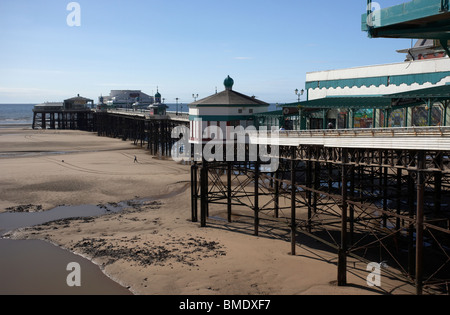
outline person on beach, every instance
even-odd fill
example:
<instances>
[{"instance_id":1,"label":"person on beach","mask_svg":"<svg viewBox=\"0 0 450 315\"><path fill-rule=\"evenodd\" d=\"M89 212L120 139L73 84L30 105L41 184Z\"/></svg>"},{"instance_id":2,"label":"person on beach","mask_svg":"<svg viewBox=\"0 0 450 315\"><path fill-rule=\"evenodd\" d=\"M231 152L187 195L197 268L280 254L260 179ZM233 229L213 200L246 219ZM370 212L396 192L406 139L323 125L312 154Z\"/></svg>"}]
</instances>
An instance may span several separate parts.
<instances>
[{"instance_id":1,"label":"person on beach","mask_svg":"<svg viewBox=\"0 0 450 315\"><path fill-rule=\"evenodd\" d=\"M134 163L138 163L138 161L136 156L134 156Z\"/></svg>"}]
</instances>

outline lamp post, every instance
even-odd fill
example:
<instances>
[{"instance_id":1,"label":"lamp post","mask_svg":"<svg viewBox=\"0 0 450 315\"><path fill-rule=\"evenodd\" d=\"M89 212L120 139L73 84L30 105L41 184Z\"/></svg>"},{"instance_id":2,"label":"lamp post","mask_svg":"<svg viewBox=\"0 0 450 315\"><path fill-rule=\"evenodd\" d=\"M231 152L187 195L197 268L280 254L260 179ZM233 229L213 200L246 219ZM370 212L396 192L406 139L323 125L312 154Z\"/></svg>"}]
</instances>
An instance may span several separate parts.
<instances>
[{"instance_id":1,"label":"lamp post","mask_svg":"<svg viewBox=\"0 0 450 315\"><path fill-rule=\"evenodd\" d=\"M192 97L194 98L194 102L195 100L196 102L199 95L197 94L192 94Z\"/></svg>"},{"instance_id":2,"label":"lamp post","mask_svg":"<svg viewBox=\"0 0 450 315\"><path fill-rule=\"evenodd\" d=\"M176 102L176 114L178 117L178 102L179 98L177 98L179 97L175 98Z\"/></svg>"},{"instance_id":3,"label":"lamp post","mask_svg":"<svg viewBox=\"0 0 450 315\"><path fill-rule=\"evenodd\" d=\"M300 92L297 88L295 91L296 96L297 94L298 96L298 102L300 102L301 97L304 93L304 92L303 88Z\"/></svg>"}]
</instances>

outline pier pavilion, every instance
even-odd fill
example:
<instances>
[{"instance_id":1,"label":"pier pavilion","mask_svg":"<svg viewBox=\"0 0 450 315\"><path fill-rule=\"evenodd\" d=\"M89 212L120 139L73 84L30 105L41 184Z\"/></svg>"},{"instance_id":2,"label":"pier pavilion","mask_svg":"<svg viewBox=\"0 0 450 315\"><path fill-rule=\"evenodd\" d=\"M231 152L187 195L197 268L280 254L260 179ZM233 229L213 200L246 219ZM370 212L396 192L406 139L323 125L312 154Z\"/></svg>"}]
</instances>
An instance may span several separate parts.
<instances>
[{"instance_id":1,"label":"pier pavilion","mask_svg":"<svg viewBox=\"0 0 450 315\"><path fill-rule=\"evenodd\" d=\"M283 105L287 108L293 109L296 115L291 114L287 119L298 122L290 125L298 127L294 130L322 129L375 128L398 127L431 126L445 126L449 125L450 84L385 95L363 96L332 96L303 102Z\"/></svg>"},{"instance_id":2,"label":"pier pavilion","mask_svg":"<svg viewBox=\"0 0 450 315\"><path fill-rule=\"evenodd\" d=\"M93 112L94 104L93 100L82 97L78 94L76 97L70 98L61 103L44 103L35 106L33 110L33 118L32 129L69 129L92 130L94 117Z\"/></svg>"},{"instance_id":3,"label":"pier pavilion","mask_svg":"<svg viewBox=\"0 0 450 315\"><path fill-rule=\"evenodd\" d=\"M190 132L191 130L190 141L193 143L199 143L210 140L210 135L207 128L211 126L218 126L222 131L222 136L228 140L227 127L234 126L241 126L245 128L254 124L254 117L259 113L267 112L269 104L252 97L243 94L233 90L234 81L229 75L224 81L225 90L189 104ZM204 134L205 129L207 134Z\"/></svg>"},{"instance_id":4,"label":"pier pavilion","mask_svg":"<svg viewBox=\"0 0 450 315\"><path fill-rule=\"evenodd\" d=\"M450 65L448 44L450 40L450 16L448 0L413 0L406 3L386 8L373 8L372 0L367 0L367 13L362 15L362 30L368 33L369 38L405 38L418 39L416 45L410 49L399 50L398 52L407 54L405 62L307 73L306 78L307 101L285 104L282 112L259 115L256 119L262 125L274 123L292 130L319 129L336 128L340 129L351 128L370 128L428 126L447 126L449 122L448 110L450 75Z\"/></svg>"},{"instance_id":5,"label":"pier pavilion","mask_svg":"<svg viewBox=\"0 0 450 315\"><path fill-rule=\"evenodd\" d=\"M442 53L443 48L434 41L425 48L419 48L423 40L419 40L416 49L398 51L407 54L405 62L306 73L306 101L282 105L289 115L288 120L295 130L316 129L328 129L331 125L333 129L427 126L447 126L449 122L448 103L450 99L450 59ZM426 57L418 52L424 53Z\"/></svg>"}]
</instances>

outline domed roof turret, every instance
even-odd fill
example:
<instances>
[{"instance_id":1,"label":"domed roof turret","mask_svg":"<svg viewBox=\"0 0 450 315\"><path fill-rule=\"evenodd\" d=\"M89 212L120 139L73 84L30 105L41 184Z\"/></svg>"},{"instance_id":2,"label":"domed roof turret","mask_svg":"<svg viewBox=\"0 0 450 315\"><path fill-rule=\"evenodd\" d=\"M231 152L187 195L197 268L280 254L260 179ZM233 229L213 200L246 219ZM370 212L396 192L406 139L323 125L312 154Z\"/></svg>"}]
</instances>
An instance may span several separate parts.
<instances>
[{"instance_id":1,"label":"domed roof turret","mask_svg":"<svg viewBox=\"0 0 450 315\"><path fill-rule=\"evenodd\" d=\"M226 90L232 90L232 88L234 84L234 80L228 75L226 79L224 81L224 85Z\"/></svg>"}]
</instances>

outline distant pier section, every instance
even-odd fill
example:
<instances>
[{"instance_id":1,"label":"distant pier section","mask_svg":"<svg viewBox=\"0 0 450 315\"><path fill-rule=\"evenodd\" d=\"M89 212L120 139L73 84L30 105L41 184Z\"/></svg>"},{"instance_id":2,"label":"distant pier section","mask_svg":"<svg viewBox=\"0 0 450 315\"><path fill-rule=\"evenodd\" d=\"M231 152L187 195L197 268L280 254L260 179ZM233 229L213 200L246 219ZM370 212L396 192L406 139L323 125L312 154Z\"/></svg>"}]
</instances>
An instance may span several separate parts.
<instances>
[{"instance_id":1,"label":"distant pier section","mask_svg":"<svg viewBox=\"0 0 450 315\"><path fill-rule=\"evenodd\" d=\"M95 106L93 100L76 95L78 96L66 100L60 103L56 102L39 104L34 107L33 112L33 118L32 129L61 129L84 130L92 131L94 126L93 119L94 121L94 112Z\"/></svg>"},{"instance_id":2,"label":"distant pier section","mask_svg":"<svg viewBox=\"0 0 450 315\"><path fill-rule=\"evenodd\" d=\"M107 113L117 116L117 115L132 118L132 117L151 120L170 120L182 122L189 122L189 114L178 112L168 112L166 105L158 102L154 102L148 107L136 107L134 102L132 108L119 108L115 106L106 106L106 102L95 105L93 100L83 97L78 94L77 96L66 100L63 102L48 102L36 105L33 110L33 118L32 129L65 129L74 130L97 131L97 114L103 114Z\"/></svg>"}]
</instances>

